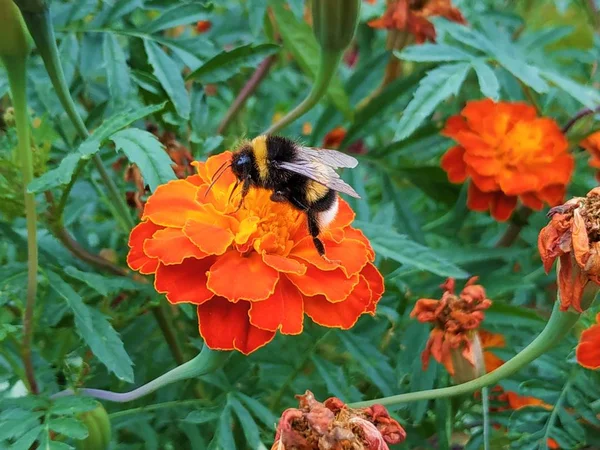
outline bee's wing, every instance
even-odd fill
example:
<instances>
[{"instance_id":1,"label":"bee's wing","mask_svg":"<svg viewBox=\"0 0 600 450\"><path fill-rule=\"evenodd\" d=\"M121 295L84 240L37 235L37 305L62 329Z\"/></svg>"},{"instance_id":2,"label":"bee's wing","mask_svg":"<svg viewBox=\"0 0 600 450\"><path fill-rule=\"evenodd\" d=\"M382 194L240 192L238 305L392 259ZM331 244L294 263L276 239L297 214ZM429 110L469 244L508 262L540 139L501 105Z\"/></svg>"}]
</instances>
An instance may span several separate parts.
<instances>
[{"instance_id":1,"label":"bee's wing","mask_svg":"<svg viewBox=\"0 0 600 450\"><path fill-rule=\"evenodd\" d=\"M308 152L303 152L302 156L299 156L295 162L283 162L279 163L279 167L304 176L316 181L327 187L343 194L346 194L359 199L360 195L348 184L343 180L340 177L330 164L349 164L350 161L343 162L339 159L337 163L323 159L322 154L336 150L324 150L312 155ZM354 161L352 166L335 166L338 167L355 167L358 162L353 157L349 156ZM348 156L339 152L335 152L341 155Z\"/></svg>"},{"instance_id":2,"label":"bee's wing","mask_svg":"<svg viewBox=\"0 0 600 450\"><path fill-rule=\"evenodd\" d=\"M357 166L358 162L354 157L338 151L330 149L320 149L301 146L296 146L296 154L298 159L303 159L309 161L319 161L328 166L335 168L353 168Z\"/></svg>"}]
</instances>

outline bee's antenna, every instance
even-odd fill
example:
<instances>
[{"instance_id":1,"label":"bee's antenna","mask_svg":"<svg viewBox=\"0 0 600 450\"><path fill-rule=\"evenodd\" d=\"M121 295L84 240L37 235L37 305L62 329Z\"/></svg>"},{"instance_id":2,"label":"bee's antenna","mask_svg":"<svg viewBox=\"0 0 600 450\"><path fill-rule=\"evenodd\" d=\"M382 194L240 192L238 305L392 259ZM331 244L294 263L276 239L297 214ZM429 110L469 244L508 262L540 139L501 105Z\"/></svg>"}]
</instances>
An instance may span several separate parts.
<instances>
[{"instance_id":1,"label":"bee's antenna","mask_svg":"<svg viewBox=\"0 0 600 450\"><path fill-rule=\"evenodd\" d=\"M204 195L204 199L206 197L214 185L218 180L225 172L230 166L231 168L231 162L227 161L221 165L214 174L210 184L206 191Z\"/></svg>"},{"instance_id":2,"label":"bee's antenna","mask_svg":"<svg viewBox=\"0 0 600 450\"><path fill-rule=\"evenodd\" d=\"M227 203L229 203L233 195L237 189L240 183L239 184L239 180L236 180L236 182L233 188L230 193Z\"/></svg>"}]
</instances>

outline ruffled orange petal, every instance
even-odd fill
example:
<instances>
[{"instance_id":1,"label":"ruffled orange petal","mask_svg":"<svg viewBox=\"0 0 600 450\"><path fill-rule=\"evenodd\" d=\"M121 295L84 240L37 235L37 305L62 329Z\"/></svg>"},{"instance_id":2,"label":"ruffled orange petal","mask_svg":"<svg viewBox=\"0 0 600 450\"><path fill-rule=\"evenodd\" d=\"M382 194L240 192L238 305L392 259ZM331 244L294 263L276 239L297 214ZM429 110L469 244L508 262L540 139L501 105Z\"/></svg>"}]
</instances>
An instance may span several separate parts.
<instances>
[{"instance_id":1,"label":"ruffled orange petal","mask_svg":"<svg viewBox=\"0 0 600 450\"><path fill-rule=\"evenodd\" d=\"M290 273L298 275L303 275L306 271L306 265L305 265L298 261L293 259L277 255L270 255L265 253L262 256L264 263L281 273Z\"/></svg>"},{"instance_id":2,"label":"ruffled orange petal","mask_svg":"<svg viewBox=\"0 0 600 450\"><path fill-rule=\"evenodd\" d=\"M534 193L526 193L520 195L520 198L523 204L528 207L534 210L541 210L543 207L543 201Z\"/></svg>"},{"instance_id":3,"label":"ruffled orange petal","mask_svg":"<svg viewBox=\"0 0 600 450\"><path fill-rule=\"evenodd\" d=\"M296 244L291 252L291 256L297 257L312 264L321 270L330 271L340 267L347 276L360 272L361 270L369 260L370 253L365 245L359 240L350 239L348 236L339 243L329 239L323 239L327 257L330 261L336 261L336 263L329 262L319 255L313 243L312 237L307 236Z\"/></svg>"},{"instance_id":4,"label":"ruffled orange petal","mask_svg":"<svg viewBox=\"0 0 600 450\"><path fill-rule=\"evenodd\" d=\"M185 258L192 258L201 259L208 255L195 245L190 240L179 228L167 228L156 232L151 239L146 240L143 247L144 251L148 257L157 258L163 265L180 264Z\"/></svg>"},{"instance_id":5,"label":"ruffled orange petal","mask_svg":"<svg viewBox=\"0 0 600 450\"><path fill-rule=\"evenodd\" d=\"M454 146L444 154L441 160L441 167L447 172L449 181L453 183L463 183L467 177L466 165L463 159L465 152L464 148L460 146Z\"/></svg>"},{"instance_id":6,"label":"ruffled orange petal","mask_svg":"<svg viewBox=\"0 0 600 450\"><path fill-rule=\"evenodd\" d=\"M384 279L382 275L372 263L367 263L361 272L361 276L364 277L367 282L372 295L371 294L371 299L366 311L371 314L374 314L378 303L382 296L385 289L384 284Z\"/></svg>"},{"instance_id":7,"label":"ruffled orange petal","mask_svg":"<svg viewBox=\"0 0 600 450\"><path fill-rule=\"evenodd\" d=\"M369 261L373 261L375 257L375 254L370 243L368 239L361 230L352 227L348 227L344 229L344 238L352 239L357 240L363 243L367 249L367 253Z\"/></svg>"},{"instance_id":8,"label":"ruffled orange petal","mask_svg":"<svg viewBox=\"0 0 600 450\"><path fill-rule=\"evenodd\" d=\"M209 348L217 350L237 350L246 355L269 343L275 337L275 332L261 329L251 325L248 314L251 303L244 301L232 303L221 297L217 297L197 307L200 334Z\"/></svg>"},{"instance_id":9,"label":"ruffled orange petal","mask_svg":"<svg viewBox=\"0 0 600 450\"><path fill-rule=\"evenodd\" d=\"M502 193L503 192L499 192L494 195L491 205L491 210L490 210L492 217L501 222L508 220L516 207L517 201L517 197L513 196L508 196Z\"/></svg>"},{"instance_id":10,"label":"ruffled orange petal","mask_svg":"<svg viewBox=\"0 0 600 450\"><path fill-rule=\"evenodd\" d=\"M188 220L183 229L184 235L203 252L207 254L218 255L223 254L234 241L234 235L230 229L224 227L219 223L209 223L202 221Z\"/></svg>"},{"instance_id":11,"label":"ruffled orange petal","mask_svg":"<svg viewBox=\"0 0 600 450\"><path fill-rule=\"evenodd\" d=\"M332 327L344 329L348 329L354 326L358 319L368 308L372 294L364 277L360 276L360 280L354 289L343 302L331 303L326 297L319 295L312 297L305 297L304 304L306 314L316 323L322 326Z\"/></svg>"},{"instance_id":12,"label":"ruffled orange petal","mask_svg":"<svg viewBox=\"0 0 600 450\"><path fill-rule=\"evenodd\" d=\"M584 367L590 369L595 370L600 368L600 313L596 317L597 324L593 325L582 332L579 343L576 350L576 357L579 364Z\"/></svg>"},{"instance_id":13,"label":"ruffled orange petal","mask_svg":"<svg viewBox=\"0 0 600 450\"><path fill-rule=\"evenodd\" d=\"M186 303L201 304L213 297L213 293L207 288L206 283L207 280L206 273L215 261L214 257L208 257L203 259L188 258L178 265L166 265L160 264L157 270L154 285L157 292L166 294L166 298L172 303Z\"/></svg>"},{"instance_id":14,"label":"ruffled orange petal","mask_svg":"<svg viewBox=\"0 0 600 450\"><path fill-rule=\"evenodd\" d=\"M483 212L488 210L493 199L493 194L489 193L482 192L474 183L470 183L469 185L467 201L467 205L470 210Z\"/></svg>"},{"instance_id":15,"label":"ruffled orange petal","mask_svg":"<svg viewBox=\"0 0 600 450\"><path fill-rule=\"evenodd\" d=\"M359 275L357 274L347 277L341 269L325 272L309 265L305 274L301 276L290 274L287 275L294 285L306 296L324 295L328 301L335 303L345 300L359 282Z\"/></svg>"},{"instance_id":16,"label":"ruffled orange petal","mask_svg":"<svg viewBox=\"0 0 600 450\"><path fill-rule=\"evenodd\" d=\"M238 251L232 250L219 257L208 273L207 287L216 295L226 298L233 302L244 300L258 301L267 299L274 292L279 276L278 272L264 263L260 254L253 252L243 257Z\"/></svg>"},{"instance_id":17,"label":"ruffled orange petal","mask_svg":"<svg viewBox=\"0 0 600 450\"><path fill-rule=\"evenodd\" d=\"M158 266L159 262L157 259L149 257L144 253L143 248L144 242L152 237L155 232L163 229L163 228L151 222L147 221L139 223L136 227L134 227L130 235L128 244L130 248L127 258L127 263L132 270L138 271L142 274L151 274L155 272Z\"/></svg>"},{"instance_id":18,"label":"ruffled orange petal","mask_svg":"<svg viewBox=\"0 0 600 450\"><path fill-rule=\"evenodd\" d=\"M329 224L328 229L340 228L344 228L350 225L354 220L355 216L354 212L346 201L340 197L338 200L339 204L338 208L338 212L334 220Z\"/></svg>"},{"instance_id":19,"label":"ruffled orange petal","mask_svg":"<svg viewBox=\"0 0 600 450\"><path fill-rule=\"evenodd\" d=\"M195 199L199 188L185 180L174 180L158 187L154 193L147 201L142 218L144 220L149 220L159 225L168 227L183 228L188 219L196 219L201 220L204 215Z\"/></svg>"},{"instance_id":20,"label":"ruffled orange petal","mask_svg":"<svg viewBox=\"0 0 600 450\"><path fill-rule=\"evenodd\" d=\"M251 324L257 327L265 330L274 331L280 330L282 334L296 335L301 333L303 329L303 318L304 314L303 297L294 285L285 277L281 277L275 290L274 294L264 301L252 302L249 314Z\"/></svg>"}]
</instances>

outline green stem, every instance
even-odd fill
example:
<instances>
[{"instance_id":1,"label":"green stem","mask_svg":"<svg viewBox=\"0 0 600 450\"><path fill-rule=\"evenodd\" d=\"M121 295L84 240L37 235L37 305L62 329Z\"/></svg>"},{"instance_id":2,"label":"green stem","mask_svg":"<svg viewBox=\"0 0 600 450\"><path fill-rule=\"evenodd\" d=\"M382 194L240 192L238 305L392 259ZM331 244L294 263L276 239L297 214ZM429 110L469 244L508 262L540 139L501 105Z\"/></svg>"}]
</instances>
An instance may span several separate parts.
<instances>
[{"instance_id":1,"label":"green stem","mask_svg":"<svg viewBox=\"0 0 600 450\"><path fill-rule=\"evenodd\" d=\"M329 51L322 50L320 63L315 82L308 96L298 105L291 111L281 119L262 133L265 134L274 134L282 129L312 109L326 93L330 83L338 68L342 56L342 52L334 51Z\"/></svg>"},{"instance_id":2,"label":"green stem","mask_svg":"<svg viewBox=\"0 0 600 450\"><path fill-rule=\"evenodd\" d=\"M25 311L23 321L23 337L21 351L27 380L31 392L38 393L38 388L36 383L31 355L31 344L34 326L33 318L37 289L38 256L37 237L37 220L35 195L27 192L26 186L33 180L33 161L26 93L26 65L27 55L6 56L2 59L7 70L14 107L18 140L18 150L21 160L21 168L23 181L25 209L27 229L28 266L27 289Z\"/></svg>"},{"instance_id":3,"label":"green stem","mask_svg":"<svg viewBox=\"0 0 600 450\"><path fill-rule=\"evenodd\" d=\"M187 406L195 405L200 404L205 404L209 401L205 399L191 399L189 400L176 400L167 402L157 403L145 406L128 409L116 412L109 414L111 420L121 417L133 414L140 414L138 413L153 411L168 408L174 408L178 410Z\"/></svg>"},{"instance_id":4,"label":"green stem","mask_svg":"<svg viewBox=\"0 0 600 450\"><path fill-rule=\"evenodd\" d=\"M105 390L85 388L74 391L70 389L59 392L51 396L52 399L69 396L77 394L114 402L129 402L150 394L160 388L178 381L202 376L215 371L222 367L230 355L230 352L214 351L205 346L201 352L193 359L175 368L144 385L131 391L123 393L117 393Z\"/></svg>"},{"instance_id":5,"label":"green stem","mask_svg":"<svg viewBox=\"0 0 600 450\"><path fill-rule=\"evenodd\" d=\"M405 403L423 400L451 397L470 393L495 384L519 371L523 367L554 347L570 330L578 320L580 315L573 312L560 312L560 302L556 301L550 319L542 331L528 346L515 356L497 369L483 376L468 382L449 387L408 393L362 402L355 403L348 405L355 408L370 406L374 404L380 404L387 407L398 407Z\"/></svg>"},{"instance_id":6,"label":"green stem","mask_svg":"<svg viewBox=\"0 0 600 450\"><path fill-rule=\"evenodd\" d=\"M550 433L558 417L558 414L562 407L566 399L567 393L571 386L574 382L577 374L578 366L576 366L571 372L554 406L546 424L544 435L542 439L541 445L543 445L545 449L548 449L548 445L547 442L550 437Z\"/></svg>"},{"instance_id":7,"label":"green stem","mask_svg":"<svg viewBox=\"0 0 600 450\"><path fill-rule=\"evenodd\" d=\"M85 139L90 135L83 120L79 114L72 98L64 75L48 8L46 8L41 12L30 12L21 10L25 22L36 44L57 95L64 109L75 128L81 139ZM107 172L99 155L95 153L92 160L102 179L121 219L125 223L132 229L134 223L124 198ZM75 173L80 174L87 160L80 161ZM64 203L62 198L60 204ZM73 180L77 178L74 175Z\"/></svg>"}]
</instances>

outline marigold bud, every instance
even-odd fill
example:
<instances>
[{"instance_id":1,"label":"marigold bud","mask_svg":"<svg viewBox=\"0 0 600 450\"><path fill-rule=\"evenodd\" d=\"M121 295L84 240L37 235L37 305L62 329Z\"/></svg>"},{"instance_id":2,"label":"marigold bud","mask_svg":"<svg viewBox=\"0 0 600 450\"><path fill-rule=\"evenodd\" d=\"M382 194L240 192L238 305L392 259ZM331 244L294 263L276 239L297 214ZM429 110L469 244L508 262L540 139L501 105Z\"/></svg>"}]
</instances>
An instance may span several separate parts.
<instances>
[{"instance_id":1,"label":"marigold bud","mask_svg":"<svg viewBox=\"0 0 600 450\"><path fill-rule=\"evenodd\" d=\"M361 0L312 0L311 4L313 27L313 31L322 49L328 52L339 52L344 50L352 42L358 22Z\"/></svg>"},{"instance_id":2,"label":"marigold bud","mask_svg":"<svg viewBox=\"0 0 600 450\"><path fill-rule=\"evenodd\" d=\"M0 57L5 57L24 56L28 54L30 49L29 38L24 22L18 8L12 0L0 0Z\"/></svg>"},{"instance_id":3,"label":"marigold bud","mask_svg":"<svg viewBox=\"0 0 600 450\"><path fill-rule=\"evenodd\" d=\"M111 427L109 418L107 413L103 406L101 405L92 410L84 413L78 417L86 426L88 430L88 437L82 440L76 441L76 450L105 450L109 448L111 437Z\"/></svg>"}]
</instances>

